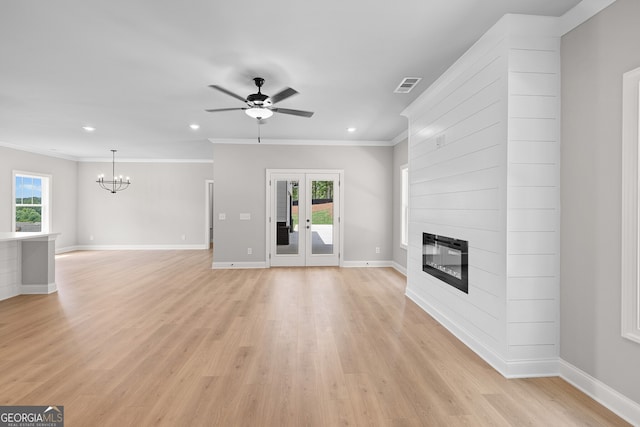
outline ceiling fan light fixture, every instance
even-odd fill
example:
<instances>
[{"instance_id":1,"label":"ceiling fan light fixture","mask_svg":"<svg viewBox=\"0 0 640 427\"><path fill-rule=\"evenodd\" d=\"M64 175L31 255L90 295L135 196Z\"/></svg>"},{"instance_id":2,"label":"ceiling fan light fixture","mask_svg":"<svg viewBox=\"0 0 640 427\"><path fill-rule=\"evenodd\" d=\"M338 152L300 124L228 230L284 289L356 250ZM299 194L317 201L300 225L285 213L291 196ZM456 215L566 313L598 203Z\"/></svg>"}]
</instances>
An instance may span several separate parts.
<instances>
[{"instance_id":1,"label":"ceiling fan light fixture","mask_svg":"<svg viewBox=\"0 0 640 427\"><path fill-rule=\"evenodd\" d=\"M253 107L255 108L250 108L245 110L245 112L248 116L253 118L256 119L266 119L272 116L273 114L274 113L270 110L265 108L259 108Z\"/></svg>"}]
</instances>

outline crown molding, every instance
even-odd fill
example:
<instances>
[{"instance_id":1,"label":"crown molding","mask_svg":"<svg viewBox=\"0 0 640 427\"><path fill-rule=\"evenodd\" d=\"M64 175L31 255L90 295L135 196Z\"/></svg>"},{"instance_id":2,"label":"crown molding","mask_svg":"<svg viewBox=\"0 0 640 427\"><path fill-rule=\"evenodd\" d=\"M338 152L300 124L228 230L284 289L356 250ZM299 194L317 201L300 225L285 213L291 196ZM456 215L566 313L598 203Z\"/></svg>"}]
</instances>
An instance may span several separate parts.
<instances>
[{"instance_id":1,"label":"crown molding","mask_svg":"<svg viewBox=\"0 0 640 427\"><path fill-rule=\"evenodd\" d=\"M408 139L408 129L406 129L394 138L393 138L391 142L394 146L406 139Z\"/></svg>"},{"instance_id":2,"label":"crown molding","mask_svg":"<svg viewBox=\"0 0 640 427\"><path fill-rule=\"evenodd\" d=\"M214 162L213 159L162 159L140 158L119 158L115 160L118 163L193 163L208 163L212 164ZM112 158L100 157L88 157L86 158L78 158L77 161L80 162L106 163L110 163L114 160Z\"/></svg>"},{"instance_id":3,"label":"crown molding","mask_svg":"<svg viewBox=\"0 0 640 427\"><path fill-rule=\"evenodd\" d=\"M583 23L616 1L614 0L583 0L559 18L560 34L564 35Z\"/></svg>"},{"instance_id":4,"label":"crown molding","mask_svg":"<svg viewBox=\"0 0 640 427\"><path fill-rule=\"evenodd\" d=\"M262 138L260 143L254 138L250 139L218 138L208 138L209 141L214 144L230 144L247 145L245 144L255 145L259 144L263 145L285 145L308 146L374 146L385 147L394 145L392 141L380 140L308 140L286 139L270 139Z\"/></svg>"},{"instance_id":5,"label":"crown molding","mask_svg":"<svg viewBox=\"0 0 640 427\"><path fill-rule=\"evenodd\" d=\"M27 147L0 141L0 147L3 147L20 151L52 157L68 160L74 161L78 161L77 157L50 150L33 148L34 147Z\"/></svg>"}]
</instances>

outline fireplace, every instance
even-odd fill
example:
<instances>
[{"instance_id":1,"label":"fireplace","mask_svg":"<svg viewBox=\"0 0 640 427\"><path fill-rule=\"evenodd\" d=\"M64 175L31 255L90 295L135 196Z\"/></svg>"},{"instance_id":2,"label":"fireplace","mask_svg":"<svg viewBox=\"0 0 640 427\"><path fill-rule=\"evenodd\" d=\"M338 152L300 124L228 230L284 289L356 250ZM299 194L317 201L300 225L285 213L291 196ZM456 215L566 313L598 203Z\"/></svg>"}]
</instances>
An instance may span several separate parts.
<instances>
[{"instance_id":1,"label":"fireplace","mask_svg":"<svg viewBox=\"0 0 640 427\"><path fill-rule=\"evenodd\" d=\"M468 242L466 241L438 235L423 233L423 271L441 280L465 293L468 293Z\"/></svg>"}]
</instances>

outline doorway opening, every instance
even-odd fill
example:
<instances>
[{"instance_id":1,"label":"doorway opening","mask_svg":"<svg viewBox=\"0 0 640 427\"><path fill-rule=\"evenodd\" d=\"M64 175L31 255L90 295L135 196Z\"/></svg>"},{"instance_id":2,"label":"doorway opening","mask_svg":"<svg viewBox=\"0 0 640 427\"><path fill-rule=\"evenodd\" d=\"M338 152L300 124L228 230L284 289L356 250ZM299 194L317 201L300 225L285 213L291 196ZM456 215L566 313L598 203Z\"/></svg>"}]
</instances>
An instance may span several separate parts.
<instances>
[{"instance_id":1,"label":"doorway opening","mask_svg":"<svg viewBox=\"0 0 640 427\"><path fill-rule=\"evenodd\" d=\"M341 188L343 171L329 170L267 170L267 219L267 251L269 255L268 264L272 266L341 266L342 231Z\"/></svg>"},{"instance_id":2,"label":"doorway opening","mask_svg":"<svg viewBox=\"0 0 640 427\"><path fill-rule=\"evenodd\" d=\"M213 204L214 180L205 180L205 238L204 240L205 244L205 248L210 250L213 249L213 223L214 225L213 216Z\"/></svg>"}]
</instances>

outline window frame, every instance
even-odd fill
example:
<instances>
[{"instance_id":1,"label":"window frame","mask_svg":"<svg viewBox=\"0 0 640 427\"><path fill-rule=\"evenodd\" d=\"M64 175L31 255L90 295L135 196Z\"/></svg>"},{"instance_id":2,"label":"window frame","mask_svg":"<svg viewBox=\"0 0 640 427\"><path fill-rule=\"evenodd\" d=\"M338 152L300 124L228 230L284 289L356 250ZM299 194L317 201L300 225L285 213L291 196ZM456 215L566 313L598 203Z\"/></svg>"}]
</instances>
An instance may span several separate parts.
<instances>
[{"instance_id":1,"label":"window frame","mask_svg":"<svg viewBox=\"0 0 640 427\"><path fill-rule=\"evenodd\" d=\"M12 209L12 223L11 230L16 230L16 209L18 205L16 202L16 178L20 176L24 177L41 179L42 186L41 191L41 202L39 206L41 207L41 233L49 233L51 229L51 194L52 176L47 174L16 170L12 170L12 199L11 203ZM24 231L20 231L21 234Z\"/></svg>"},{"instance_id":2,"label":"window frame","mask_svg":"<svg viewBox=\"0 0 640 427\"><path fill-rule=\"evenodd\" d=\"M640 262L638 258L640 254L639 247L640 238L639 233L640 211L639 184L639 157L638 147L640 143L640 67L623 74L622 143L622 183L621 260L621 332L623 337L640 344L640 276L638 272Z\"/></svg>"},{"instance_id":3,"label":"window frame","mask_svg":"<svg viewBox=\"0 0 640 427\"><path fill-rule=\"evenodd\" d=\"M401 194L400 209L400 247L404 249L408 249L409 208L409 177L408 164L404 164L400 166L400 190Z\"/></svg>"}]
</instances>

